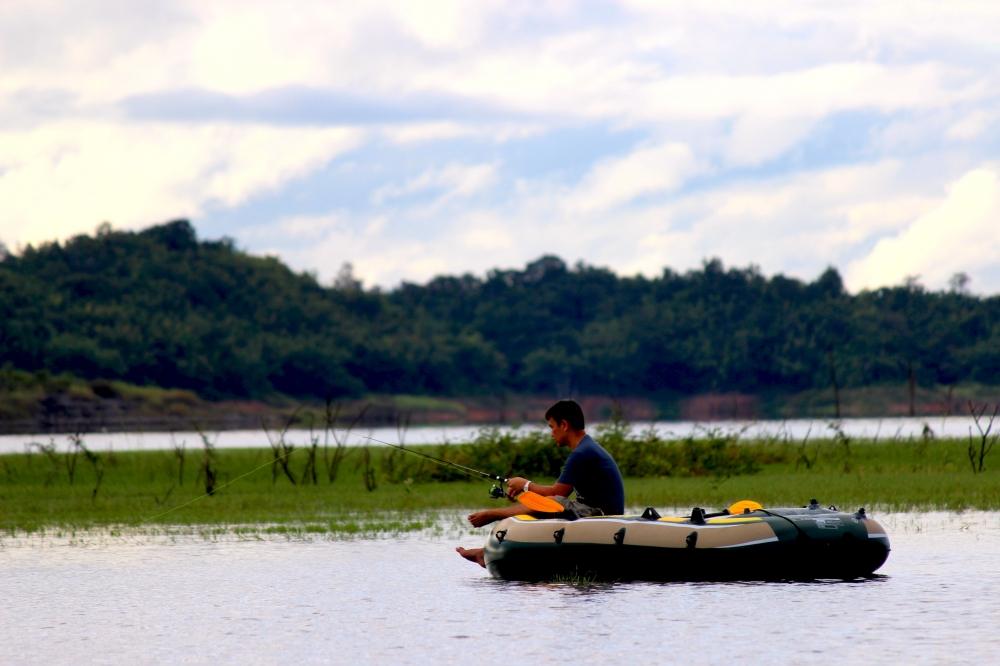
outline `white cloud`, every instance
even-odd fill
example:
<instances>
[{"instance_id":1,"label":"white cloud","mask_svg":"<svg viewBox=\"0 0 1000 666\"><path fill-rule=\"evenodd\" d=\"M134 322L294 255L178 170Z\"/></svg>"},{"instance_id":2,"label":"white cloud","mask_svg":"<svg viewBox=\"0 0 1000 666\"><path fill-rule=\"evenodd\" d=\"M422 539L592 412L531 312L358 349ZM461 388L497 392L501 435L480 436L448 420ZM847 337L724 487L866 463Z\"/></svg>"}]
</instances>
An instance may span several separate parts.
<instances>
[{"instance_id":1,"label":"white cloud","mask_svg":"<svg viewBox=\"0 0 1000 666\"><path fill-rule=\"evenodd\" d=\"M1000 287L980 277L1000 251L998 235L989 224L998 211L996 170L977 171L960 179L945 203L929 194L934 182L924 165L885 161L860 166L840 167L754 182L727 183L695 193L677 193L655 204L621 205L611 214L606 209L572 210L572 200L586 176L574 187L554 186L538 181L520 183L504 204L454 200L440 210L441 227L426 227L422 206L414 204L394 209L391 220L342 213L281 228L318 229L307 247L282 253L300 269L316 269L329 281L343 261L350 261L367 285L393 286L403 280L425 281L439 274L483 273L496 267L517 267L550 252L567 260L612 267L620 273L658 276L666 266L681 271L699 267L705 258L718 256L729 266L759 265L765 274L782 273L810 281L829 265L852 267L845 279L852 290L866 285L857 279L859 267L886 267L871 280L888 284L899 283L904 275L918 273L940 285L954 272L967 271L978 289ZM910 255L910 247L942 248L922 255L924 262L902 265L882 253L905 251L883 239L899 238ZM948 224L951 242L927 231L927 221L962 218L962 224ZM873 245L876 252L858 262Z\"/></svg>"},{"instance_id":2,"label":"white cloud","mask_svg":"<svg viewBox=\"0 0 1000 666\"><path fill-rule=\"evenodd\" d=\"M406 32L414 36L420 43L435 49L450 50L473 45L479 38L483 27L482 18L488 11L496 11L496 3L489 3L470 12L470 5L464 0L423 0L419 3L396 3L384 7L394 20L400 24Z\"/></svg>"},{"instance_id":3,"label":"white cloud","mask_svg":"<svg viewBox=\"0 0 1000 666\"><path fill-rule=\"evenodd\" d=\"M344 214L335 212L330 214L315 216L302 215L282 219L277 226L284 238L312 240L319 238L344 225ZM265 225L244 231L243 237L257 235L265 238L273 234L270 227Z\"/></svg>"},{"instance_id":4,"label":"white cloud","mask_svg":"<svg viewBox=\"0 0 1000 666\"><path fill-rule=\"evenodd\" d=\"M632 237L641 239L633 256L618 259L628 270L656 276L667 264L676 269L696 268L704 258L717 256L730 266L758 265L767 273L780 272L809 280L829 265L844 266L867 244L910 223L914 216L931 208L934 200L921 194L927 182L919 167L889 161L865 165L833 168L757 181L728 183L700 192L682 196L660 206L633 213ZM619 228L631 228L619 221Z\"/></svg>"},{"instance_id":5,"label":"white cloud","mask_svg":"<svg viewBox=\"0 0 1000 666\"><path fill-rule=\"evenodd\" d=\"M465 124L449 121L425 122L411 123L399 126L389 126L382 129L382 134L390 141L400 144L409 144L431 142L441 140L448 140L473 136L477 133L476 129Z\"/></svg>"},{"instance_id":6,"label":"white cloud","mask_svg":"<svg viewBox=\"0 0 1000 666\"><path fill-rule=\"evenodd\" d=\"M994 267L1000 254L1000 169L992 164L970 171L949 186L946 196L936 207L919 217L898 233L880 240L867 255L851 264L847 272L847 283L853 290L901 283L906 276L920 275L925 284L938 288L945 286L948 278L959 271L971 274ZM993 290L1000 285L987 285Z\"/></svg>"},{"instance_id":7,"label":"white cloud","mask_svg":"<svg viewBox=\"0 0 1000 666\"><path fill-rule=\"evenodd\" d=\"M694 32L678 31L678 39L688 38L692 47L702 45L699 54L712 54L732 48L734 34L741 35L747 29L757 32L773 31L790 42L798 38L809 44L818 42L828 48L836 46L841 52L877 54L881 48L890 47L897 53L918 50L929 44L958 41L972 46L995 47L996 6L988 0L956 0L945 7L933 0L890 0L874 3L863 0L847 0L835 4L791 2L784 0L760 0L750 3L734 0L722 0L694 5L661 2L657 0L621 0L621 4L632 10L637 23L652 25L670 25L691 24ZM761 55L747 51L746 60L757 62ZM704 34L711 32L720 36L718 40L705 40Z\"/></svg>"},{"instance_id":8,"label":"white cloud","mask_svg":"<svg viewBox=\"0 0 1000 666\"><path fill-rule=\"evenodd\" d=\"M815 119L780 116L772 117L745 115L737 120L731 133L728 144L725 148L725 156L727 163L737 166L756 165L781 155L804 139L815 126Z\"/></svg>"},{"instance_id":9,"label":"white cloud","mask_svg":"<svg viewBox=\"0 0 1000 666\"><path fill-rule=\"evenodd\" d=\"M864 281L897 278L858 258L887 235L912 254L933 235L925 228L945 184L984 162L995 140L1000 72L995 66L1000 15L995 3L958 0L945 6L925 0L824 3L726 1L690 4L627 0L600 14L588 3L515 0L350 3L302 0L293 11L266 0L94 1L84 7L53 0L0 2L0 237L10 245L88 231L105 218L122 227L248 204L260 192L276 192L355 147L351 195L332 187L326 216L297 216L293 200L263 227L243 236L263 241L283 224L282 256L323 273L353 260L369 283L390 284L433 274L522 264L545 251L656 275L665 264L692 268L706 256L809 276L831 263L864 267ZM387 106L390 120L370 119L365 132L337 128L304 111L301 127L246 123L231 119L140 123L126 116L126 101L140 94L182 99L184 90L203 90L205 99L272 99L285 90L314 91L318 100L360 99L359 108ZM636 148L623 155L617 137L579 151L553 130L596 127L610 135L621 129ZM948 201L970 201L991 188L957 184ZM850 149L840 150L839 123L852 124Z\"/></svg>"},{"instance_id":10,"label":"white cloud","mask_svg":"<svg viewBox=\"0 0 1000 666\"><path fill-rule=\"evenodd\" d=\"M700 169L690 148L677 142L664 145L642 147L623 157L608 158L594 165L568 198L567 204L571 212L590 213L606 210L631 201L641 196L671 192Z\"/></svg>"},{"instance_id":11,"label":"white cloud","mask_svg":"<svg viewBox=\"0 0 1000 666\"><path fill-rule=\"evenodd\" d=\"M641 107L647 120L651 114L667 113L671 116L726 117L748 114L776 117L816 117L831 113L859 109L872 109L886 112L906 108L933 108L985 95L978 81L964 79L962 72L939 65L909 64L890 66L876 63L854 62L834 62L815 67L803 68L790 64L783 70L749 75L688 75L663 77L649 84L647 103Z\"/></svg>"},{"instance_id":12,"label":"white cloud","mask_svg":"<svg viewBox=\"0 0 1000 666\"><path fill-rule=\"evenodd\" d=\"M950 139L958 140L962 141L973 140L980 137L991 125L996 125L998 121L997 113L991 113L981 110L977 110L963 116L948 127L946 131L946 136Z\"/></svg>"},{"instance_id":13,"label":"white cloud","mask_svg":"<svg viewBox=\"0 0 1000 666\"><path fill-rule=\"evenodd\" d=\"M110 221L115 227L130 228L179 216L196 216L212 203L233 206L299 177L358 144L361 134L356 130L283 128L246 125L202 125L193 128L171 124L129 125L88 122L59 122L25 132L0 132L0 237L10 245L63 238L76 233L92 231L99 222Z\"/></svg>"},{"instance_id":14,"label":"white cloud","mask_svg":"<svg viewBox=\"0 0 1000 666\"><path fill-rule=\"evenodd\" d=\"M389 184L378 189L372 196L373 203L380 205L393 199L429 191L440 192L437 201L438 205L453 198L469 197L483 191L493 185L497 178L497 164L449 164L442 167L429 169L402 184Z\"/></svg>"},{"instance_id":15,"label":"white cloud","mask_svg":"<svg viewBox=\"0 0 1000 666\"><path fill-rule=\"evenodd\" d=\"M517 238L511 229L512 225L500 219L494 214L488 212L480 211L463 218L461 225L462 229L457 230L458 240L465 251L485 251L491 253L501 251L509 251L518 248Z\"/></svg>"},{"instance_id":16,"label":"white cloud","mask_svg":"<svg viewBox=\"0 0 1000 666\"><path fill-rule=\"evenodd\" d=\"M415 122L383 127L380 132L391 142L404 145L426 143L441 140L451 140L463 138L470 138L501 143L516 139L524 139L543 134L547 129L536 122L492 124L463 123L448 121L446 122Z\"/></svg>"},{"instance_id":17,"label":"white cloud","mask_svg":"<svg viewBox=\"0 0 1000 666\"><path fill-rule=\"evenodd\" d=\"M0 91L30 87L74 90L85 103L106 103L141 92L199 87L226 94L243 94L287 86L328 87L391 94L419 91L459 94L547 114L556 113L581 118L637 118L647 123L682 116L730 116L797 109L796 117L845 108L873 107L881 109L946 104L957 96L984 95L996 88L969 72L962 61L948 67L926 56L924 40L992 49L998 17L984 5L951 3L947 10L920 3L880 3L877 11L861 3L836 11L794 3L772 3L764 14L757 7L726 3L681 8L638 3L606 25L587 18L587 7L580 4L442 0L414 3L371 1L363 3L302 1L293 13L269 1L164 2L96 2L83 9L63 3L12 2L0 9L0 42L18 45L1 51L5 74ZM876 63L870 45L892 44L894 57ZM530 31L510 28L535 21ZM904 29L896 15L904 10L907 17Z\"/></svg>"},{"instance_id":18,"label":"white cloud","mask_svg":"<svg viewBox=\"0 0 1000 666\"><path fill-rule=\"evenodd\" d=\"M436 240L407 239L404 243L378 218L371 220L360 220L343 215L339 216L319 216L316 222L317 228L322 227L322 232L310 238L309 243L272 250L297 270L316 270L323 282L332 283L343 263L351 263L356 277L367 287L395 285L404 279L421 280L453 271L453 267L442 253L434 251ZM279 231L288 225L290 221L280 221L272 227L271 235L283 242ZM254 233L266 236L268 228L257 228Z\"/></svg>"}]
</instances>

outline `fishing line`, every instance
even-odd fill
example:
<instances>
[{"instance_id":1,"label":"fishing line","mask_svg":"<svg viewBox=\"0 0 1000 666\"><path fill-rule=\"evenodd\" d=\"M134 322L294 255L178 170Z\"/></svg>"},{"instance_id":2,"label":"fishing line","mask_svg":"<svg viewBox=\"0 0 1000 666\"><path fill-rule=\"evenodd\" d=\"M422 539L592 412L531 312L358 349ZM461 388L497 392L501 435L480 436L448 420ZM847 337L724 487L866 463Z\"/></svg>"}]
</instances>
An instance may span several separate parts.
<instances>
[{"instance_id":1,"label":"fishing line","mask_svg":"<svg viewBox=\"0 0 1000 666\"><path fill-rule=\"evenodd\" d=\"M493 499L499 499L507 495L501 486L510 480L499 475L490 474L482 471L407 448L403 446L383 441L366 435L366 439L376 442L429 459L437 463L455 468L470 476L477 476L499 482L491 487L489 494ZM564 511L563 505L553 499L531 491L522 490L514 497L509 498L534 511L545 513L560 513Z\"/></svg>"},{"instance_id":2,"label":"fishing line","mask_svg":"<svg viewBox=\"0 0 1000 666\"><path fill-rule=\"evenodd\" d=\"M276 457L269 461L231 480L224 483L217 487L210 493L207 492L186 502L171 508L161 513L143 518L143 521L152 521L171 513L212 495L241 479L246 477L270 465L274 465L280 458L286 458L292 454L293 450Z\"/></svg>"},{"instance_id":3,"label":"fishing line","mask_svg":"<svg viewBox=\"0 0 1000 666\"><path fill-rule=\"evenodd\" d=\"M438 463L454 467L464 472L470 476L476 476L504 483L509 480L501 476L485 472L450 461L435 457L422 452L407 448L404 446L387 442L368 436L362 436L366 439L379 443L410 453L429 459Z\"/></svg>"},{"instance_id":4,"label":"fishing line","mask_svg":"<svg viewBox=\"0 0 1000 666\"><path fill-rule=\"evenodd\" d=\"M383 441L370 436L364 436L365 439L429 459L435 462L455 468L470 476L483 478L503 483L507 483L508 479L501 476L484 472L450 461L446 460L399 445ZM190 505L207 497L268 466L273 465L282 458L286 458L292 454L293 450L272 459L258 466L251 470L224 483L213 489L212 493L207 492L201 495L160 513L145 517L143 521L153 521ZM503 496L503 490L498 486L494 486L490 493L492 497L497 498Z\"/></svg>"},{"instance_id":5,"label":"fishing line","mask_svg":"<svg viewBox=\"0 0 1000 666\"><path fill-rule=\"evenodd\" d=\"M502 486L510 480L500 475L491 474L469 467L395 444L387 442L368 436L364 436L366 439L426 458L440 464L455 468L470 476L475 476L499 482L491 487L489 494L491 498L498 499L506 496ZM545 512L554 512L562 509L559 504L535 493L522 491L518 496L518 501L534 509Z\"/></svg>"}]
</instances>

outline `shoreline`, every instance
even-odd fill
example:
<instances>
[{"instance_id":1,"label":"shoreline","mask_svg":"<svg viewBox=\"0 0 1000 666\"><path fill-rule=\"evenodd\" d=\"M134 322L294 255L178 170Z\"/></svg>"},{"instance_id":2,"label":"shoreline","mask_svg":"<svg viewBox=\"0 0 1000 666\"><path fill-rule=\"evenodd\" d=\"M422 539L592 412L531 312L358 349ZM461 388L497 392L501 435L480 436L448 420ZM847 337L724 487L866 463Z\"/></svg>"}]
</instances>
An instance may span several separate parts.
<instances>
[{"instance_id":1,"label":"shoreline","mask_svg":"<svg viewBox=\"0 0 1000 666\"><path fill-rule=\"evenodd\" d=\"M192 452L202 449L206 440L219 449L245 448L268 449L280 436L286 443L299 447L309 447L315 438L320 448L336 446L338 441L349 448L380 446L381 442L402 442L406 445L433 445L470 443L496 432L518 436L546 430L540 422L511 425L485 423L463 425L441 424L422 424L401 428L394 426L356 426L352 429L310 430L297 425L282 433L274 427L243 430L92 432L79 434L85 446L93 451L168 451L180 447ZM967 415L919 417L848 418L837 421L825 418L745 421L654 421L625 423L632 436L649 436L653 431L660 440L667 441L706 437L716 434L738 437L740 441L763 441L820 440L838 437L837 433L853 438L884 442L946 438L961 439L976 431L973 418ZM53 446L59 451L72 448L76 433L24 433L20 434L0 434L0 455L25 452L26 447ZM607 428L616 428L616 421L601 421L588 424L588 430L597 437Z\"/></svg>"},{"instance_id":2,"label":"shoreline","mask_svg":"<svg viewBox=\"0 0 1000 666\"><path fill-rule=\"evenodd\" d=\"M322 430L325 426L388 427L510 425L539 422L552 397L535 395L467 396L374 395L331 402L329 406L315 402L297 402L278 396L274 401L246 400L207 401L189 391L127 385L120 382L85 382L81 380L55 391L0 392L0 435L39 435L105 432L151 432L259 430L264 423L273 430L289 426ZM831 391L813 390L796 393L768 392L753 393L721 392L687 395L636 396L593 395L576 397L592 422L620 418L630 421L694 421L708 423L729 421L916 417L930 419L969 415L968 402L1000 404L1000 387L968 384L957 387L921 387L911 396L905 386L892 385L842 388L837 408Z\"/></svg>"},{"instance_id":3,"label":"shoreline","mask_svg":"<svg viewBox=\"0 0 1000 666\"><path fill-rule=\"evenodd\" d=\"M466 480L449 469L383 447L333 449L207 449L136 451L49 450L0 455L0 532L58 529L69 530L118 525L158 529L166 525L312 525L315 531L352 531L375 520L393 528L425 512L491 506L487 482ZM937 510L1000 510L1000 454L985 457L984 469L975 473L970 466L970 443L967 439L902 440L877 442L846 437L805 441L738 440L727 436L670 442L608 432L604 443L617 459L626 481L626 499L628 507L724 507L742 499L753 499L767 506L803 506L815 497L824 507L833 504L851 512L863 506L876 511ZM540 432L516 437L497 435L493 441L430 448L433 453L478 469L513 471L539 479L555 478L562 459ZM383 520L389 514L406 518Z\"/></svg>"}]
</instances>

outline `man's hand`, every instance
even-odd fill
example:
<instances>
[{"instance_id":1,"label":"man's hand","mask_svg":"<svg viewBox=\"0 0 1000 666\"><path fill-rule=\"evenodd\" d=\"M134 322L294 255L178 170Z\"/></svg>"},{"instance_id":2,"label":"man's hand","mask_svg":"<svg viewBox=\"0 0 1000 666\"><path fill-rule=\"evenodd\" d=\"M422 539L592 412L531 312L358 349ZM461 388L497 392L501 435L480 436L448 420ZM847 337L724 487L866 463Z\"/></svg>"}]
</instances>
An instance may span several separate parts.
<instances>
[{"instance_id":1,"label":"man's hand","mask_svg":"<svg viewBox=\"0 0 1000 666\"><path fill-rule=\"evenodd\" d=\"M507 495L509 499L514 500L516 496L522 492L528 480L522 477L514 477L507 480Z\"/></svg>"},{"instance_id":2,"label":"man's hand","mask_svg":"<svg viewBox=\"0 0 1000 666\"><path fill-rule=\"evenodd\" d=\"M474 527L480 527L500 519L504 516L498 514L496 509L486 509L469 514L467 518Z\"/></svg>"}]
</instances>

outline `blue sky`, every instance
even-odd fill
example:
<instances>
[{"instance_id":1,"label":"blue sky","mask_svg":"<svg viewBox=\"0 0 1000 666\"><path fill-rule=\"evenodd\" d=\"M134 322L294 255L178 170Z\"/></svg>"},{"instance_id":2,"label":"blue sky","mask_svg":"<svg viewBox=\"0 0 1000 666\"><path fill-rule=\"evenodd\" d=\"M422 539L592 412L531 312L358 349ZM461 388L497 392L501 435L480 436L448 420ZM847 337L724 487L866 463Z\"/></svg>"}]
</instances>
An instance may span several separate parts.
<instances>
[{"instance_id":1,"label":"blue sky","mask_svg":"<svg viewBox=\"0 0 1000 666\"><path fill-rule=\"evenodd\" d=\"M426 280L435 275L518 267L546 252L611 268L622 275L696 268L707 258L811 280L832 264L853 290L899 284L914 274L929 288L943 288L954 273L966 272L976 293L1000 293L1000 41L1000 9L992 2L658 2L311 2L296 3L294 10L271 2L97 1L76 8L60 2L5 2L0 13L0 241L10 248L91 232L104 220L121 229L138 229L176 217L189 217L203 238L231 237L248 252L273 254L328 283L346 261L367 286Z\"/></svg>"}]
</instances>

